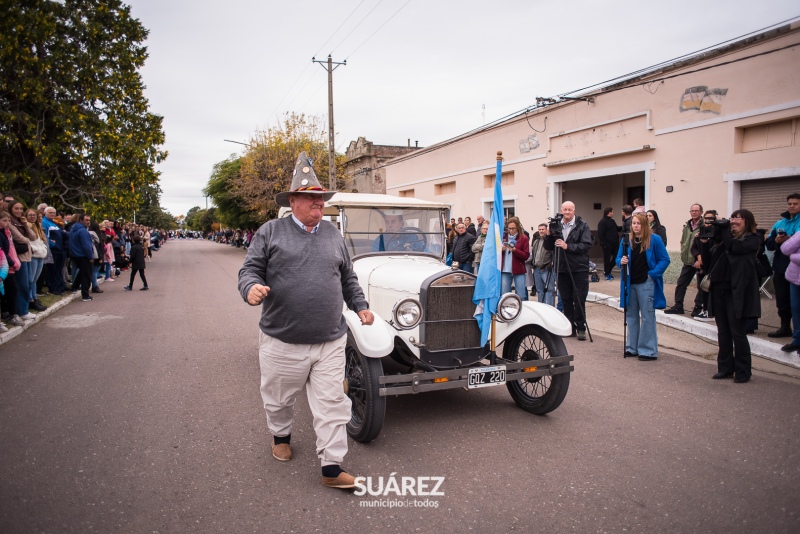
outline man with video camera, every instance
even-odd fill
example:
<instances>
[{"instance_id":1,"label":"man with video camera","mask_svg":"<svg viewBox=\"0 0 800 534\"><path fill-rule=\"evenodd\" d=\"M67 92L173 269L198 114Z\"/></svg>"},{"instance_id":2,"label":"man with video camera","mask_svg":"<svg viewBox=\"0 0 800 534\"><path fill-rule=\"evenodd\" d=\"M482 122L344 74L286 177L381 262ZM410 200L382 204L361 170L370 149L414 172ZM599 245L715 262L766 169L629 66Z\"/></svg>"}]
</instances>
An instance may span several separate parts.
<instances>
[{"instance_id":1,"label":"man with video camera","mask_svg":"<svg viewBox=\"0 0 800 534\"><path fill-rule=\"evenodd\" d=\"M564 314L573 325L573 334L581 341L586 340L585 302L588 294L589 250L592 246L591 230L588 224L575 214L575 206L573 202L567 201L562 204L560 214L549 220L549 235L545 237L544 245L545 249L555 251L554 260L557 271L557 288L564 305Z\"/></svg>"}]
</instances>

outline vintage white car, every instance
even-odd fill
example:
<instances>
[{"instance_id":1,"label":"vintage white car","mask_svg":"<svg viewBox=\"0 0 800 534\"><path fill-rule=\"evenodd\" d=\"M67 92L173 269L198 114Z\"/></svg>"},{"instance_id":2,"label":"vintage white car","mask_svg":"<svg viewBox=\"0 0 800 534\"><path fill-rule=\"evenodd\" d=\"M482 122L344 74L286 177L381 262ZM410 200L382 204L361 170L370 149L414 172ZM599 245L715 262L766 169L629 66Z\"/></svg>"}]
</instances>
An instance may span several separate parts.
<instances>
[{"instance_id":1,"label":"vintage white car","mask_svg":"<svg viewBox=\"0 0 800 534\"><path fill-rule=\"evenodd\" d=\"M449 205L410 198L371 194L337 193L326 204L325 216L341 229L361 285L375 317L374 325L364 327L355 313L345 308L344 314L349 328L346 355L345 387L352 402L352 416L347 426L348 434L357 441L367 442L377 438L384 423L387 396L456 388L476 388L505 384L516 404L528 412L543 415L557 408L567 395L573 356L567 354L562 337L571 334L570 322L553 307L536 302L522 301L512 292L501 297L496 328L496 354L480 344L480 328L474 316L476 307L472 300L476 276L446 265L445 215Z\"/></svg>"}]
</instances>

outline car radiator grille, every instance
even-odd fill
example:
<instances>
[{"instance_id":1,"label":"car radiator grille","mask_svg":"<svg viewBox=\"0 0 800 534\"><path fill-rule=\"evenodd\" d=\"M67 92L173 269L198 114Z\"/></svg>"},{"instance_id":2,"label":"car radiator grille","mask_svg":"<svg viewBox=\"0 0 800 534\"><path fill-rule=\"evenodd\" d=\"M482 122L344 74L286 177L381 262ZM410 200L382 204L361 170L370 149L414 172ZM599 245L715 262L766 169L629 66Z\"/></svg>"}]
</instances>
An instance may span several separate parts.
<instances>
[{"instance_id":1,"label":"car radiator grille","mask_svg":"<svg viewBox=\"0 0 800 534\"><path fill-rule=\"evenodd\" d=\"M474 316L475 306L472 302L474 285L454 287L429 287L425 309L425 337L423 341L428 351L449 350L480 347L480 330Z\"/></svg>"}]
</instances>

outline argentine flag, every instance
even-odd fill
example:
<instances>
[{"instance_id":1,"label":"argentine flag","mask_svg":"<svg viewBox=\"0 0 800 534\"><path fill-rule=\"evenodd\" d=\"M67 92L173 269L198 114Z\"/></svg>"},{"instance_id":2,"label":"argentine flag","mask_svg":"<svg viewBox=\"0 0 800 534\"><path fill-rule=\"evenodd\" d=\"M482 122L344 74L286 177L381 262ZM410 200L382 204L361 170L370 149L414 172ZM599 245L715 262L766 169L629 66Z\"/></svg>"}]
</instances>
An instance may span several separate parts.
<instances>
[{"instance_id":1,"label":"argentine flag","mask_svg":"<svg viewBox=\"0 0 800 534\"><path fill-rule=\"evenodd\" d=\"M490 334L492 315L496 314L498 302L501 295L501 257L503 222L503 206L501 180L502 166L502 155L498 153L496 169L493 209L482 255L472 301L477 306L474 315L481 329L481 346L486 345Z\"/></svg>"}]
</instances>

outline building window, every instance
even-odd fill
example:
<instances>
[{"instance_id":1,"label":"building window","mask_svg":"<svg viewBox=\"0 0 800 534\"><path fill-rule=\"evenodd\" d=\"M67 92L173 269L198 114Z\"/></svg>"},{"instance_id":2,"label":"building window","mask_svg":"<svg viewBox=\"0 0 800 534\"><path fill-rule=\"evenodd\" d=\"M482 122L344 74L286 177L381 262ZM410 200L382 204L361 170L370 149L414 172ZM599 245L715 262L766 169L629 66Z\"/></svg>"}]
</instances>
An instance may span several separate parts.
<instances>
[{"instance_id":1,"label":"building window","mask_svg":"<svg viewBox=\"0 0 800 534\"><path fill-rule=\"evenodd\" d=\"M502 187L513 186L514 184L514 174L513 170L508 172L503 172L501 175L501 181ZM490 175L484 175L484 188L489 189L494 187L496 177L495 173Z\"/></svg>"},{"instance_id":2,"label":"building window","mask_svg":"<svg viewBox=\"0 0 800 534\"><path fill-rule=\"evenodd\" d=\"M452 182L443 183L439 184L435 184L435 195L456 194L456 182L454 181Z\"/></svg>"},{"instance_id":3,"label":"building window","mask_svg":"<svg viewBox=\"0 0 800 534\"><path fill-rule=\"evenodd\" d=\"M402 197L406 197L413 198L415 193L414 189L410 189L408 190L403 190L399 191L399 196Z\"/></svg>"},{"instance_id":4,"label":"building window","mask_svg":"<svg viewBox=\"0 0 800 534\"><path fill-rule=\"evenodd\" d=\"M791 119L783 121L747 127L742 129L741 143L741 153L751 152L792 146L797 145L796 133L797 119Z\"/></svg>"}]
</instances>

